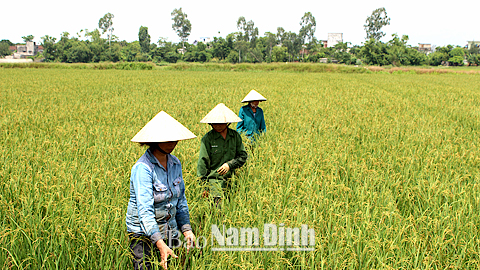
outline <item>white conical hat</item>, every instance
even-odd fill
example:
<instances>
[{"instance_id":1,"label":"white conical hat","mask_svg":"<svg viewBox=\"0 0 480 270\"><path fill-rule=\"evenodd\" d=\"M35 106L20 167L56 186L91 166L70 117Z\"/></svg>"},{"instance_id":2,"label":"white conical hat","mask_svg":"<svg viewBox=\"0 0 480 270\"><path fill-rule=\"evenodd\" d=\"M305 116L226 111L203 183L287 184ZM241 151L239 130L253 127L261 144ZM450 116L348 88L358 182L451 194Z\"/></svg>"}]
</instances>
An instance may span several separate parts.
<instances>
[{"instance_id":1,"label":"white conical hat","mask_svg":"<svg viewBox=\"0 0 480 270\"><path fill-rule=\"evenodd\" d=\"M131 140L133 142L145 143L152 142L164 142L184 140L189 139L196 138L196 136L184 126L172 117L165 112L161 111L144 126Z\"/></svg>"},{"instance_id":2,"label":"white conical hat","mask_svg":"<svg viewBox=\"0 0 480 270\"><path fill-rule=\"evenodd\" d=\"M229 123L240 122L243 120L240 118L231 110L222 103L220 103L207 114L200 122L203 123L218 123L216 124L223 123Z\"/></svg>"},{"instance_id":3,"label":"white conical hat","mask_svg":"<svg viewBox=\"0 0 480 270\"><path fill-rule=\"evenodd\" d=\"M254 90L251 90L245 97L241 102L244 103L244 102L257 101L266 101L267 99L261 95L261 94Z\"/></svg>"}]
</instances>

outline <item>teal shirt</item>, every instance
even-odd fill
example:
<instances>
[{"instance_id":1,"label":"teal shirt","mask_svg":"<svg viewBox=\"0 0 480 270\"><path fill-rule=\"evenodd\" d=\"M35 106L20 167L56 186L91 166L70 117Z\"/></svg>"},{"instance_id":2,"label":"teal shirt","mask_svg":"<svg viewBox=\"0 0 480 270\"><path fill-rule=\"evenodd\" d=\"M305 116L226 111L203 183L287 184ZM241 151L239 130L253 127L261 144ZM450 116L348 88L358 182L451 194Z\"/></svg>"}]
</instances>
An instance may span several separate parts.
<instances>
[{"instance_id":1,"label":"teal shirt","mask_svg":"<svg viewBox=\"0 0 480 270\"><path fill-rule=\"evenodd\" d=\"M224 139L221 134L212 129L202 138L197 169L197 176L204 180L211 179L222 179L231 177L234 170L244 165L248 156L239 133L232 129L228 128L226 138ZM217 169L225 163L229 164L230 170L223 176L218 174Z\"/></svg>"},{"instance_id":2,"label":"teal shirt","mask_svg":"<svg viewBox=\"0 0 480 270\"><path fill-rule=\"evenodd\" d=\"M236 128L238 132L245 132L248 137L252 136L259 133L266 132L266 126L264 118L263 110L257 106L255 116L252 109L250 105L246 105L241 108L239 112L239 116L243 121L237 123L237 128Z\"/></svg>"}]
</instances>

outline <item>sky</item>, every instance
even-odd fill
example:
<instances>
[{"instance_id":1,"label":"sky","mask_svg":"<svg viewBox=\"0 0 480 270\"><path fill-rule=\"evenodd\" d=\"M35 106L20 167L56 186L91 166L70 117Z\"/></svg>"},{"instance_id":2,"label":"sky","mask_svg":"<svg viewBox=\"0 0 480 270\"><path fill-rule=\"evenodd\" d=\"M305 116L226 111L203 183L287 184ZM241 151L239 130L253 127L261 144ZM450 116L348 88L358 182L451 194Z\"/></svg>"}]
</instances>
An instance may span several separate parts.
<instances>
[{"instance_id":1,"label":"sky","mask_svg":"<svg viewBox=\"0 0 480 270\"><path fill-rule=\"evenodd\" d=\"M14 43L23 42L22 36L33 35L36 42L40 44L42 36L49 35L59 39L62 32L67 32L74 36L83 29L93 30L98 27L98 20L109 12L115 16L113 20L114 33L119 39L131 42L137 40L140 26L146 26L151 37L151 42L156 43L160 37L176 43L180 41L173 29L171 12L176 8L181 8L192 24L192 30L189 39L189 43L207 37L225 37L230 33L238 31L235 24L241 15L248 21L252 20L262 36L267 32L277 33L277 27L283 27L286 31L299 32L301 17L307 12L311 12L316 20L316 28L315 37L319 40L328 40L328 33L343 33L343 41L356 45L362 45L366 35L363 26L368 16L377 8L385 7L387 14L391 19L391 24L381 29L387 35L381 40L385 42L391 39L392 34L409 35L408 45L416 46L420 43L428 43L436 46L455 45L465 46L470 40L480 40L480 22L478 18L480 7L480 0L452 1L415 1L411 0L397 1L359 0L329 1L279 1L245 0L241 1L213 0L153 1L149 0L123 2L119 1L93 0L73 1L47 0L41 1L25 0L21 2L24 8L3 9L0 18L0 39L7 39Z\"/></svg>"}]
</instances>

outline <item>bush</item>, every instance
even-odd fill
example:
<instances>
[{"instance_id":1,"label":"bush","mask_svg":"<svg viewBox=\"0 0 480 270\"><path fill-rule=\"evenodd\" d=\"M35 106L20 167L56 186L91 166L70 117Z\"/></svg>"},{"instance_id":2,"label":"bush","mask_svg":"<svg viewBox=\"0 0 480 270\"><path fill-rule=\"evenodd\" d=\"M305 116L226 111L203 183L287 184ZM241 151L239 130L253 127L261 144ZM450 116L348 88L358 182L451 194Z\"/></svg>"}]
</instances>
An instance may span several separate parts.
<instances>
[{"instance_id":1,"label":"bush","mask_svg":"<svg viewBox=\"0 0 480 270\"><path fill-rule=\"evenodd\" d=\"M122 62L117 64L116 63L115 69L126 70L151 70L153 69L154 65L150 63L136 62Z\"/></svg>"},{"instance_id":2,"label":"bush","mask_svg":"<svg viewBox=\"0 0 480 270\"><path fill-rule=\"evenodd\" d=\"M479 55L474 54L470 54L467 59L467 60L470 66L471 65L480 65L480 57L477 56Z\"/></svg>"},{"instance_id":3,"label":"bush","mask_svg":"<svg viewBox=\"0 0 480 270\"><path fill-rule=\"evenodd\" d=\"M456 66L463 66L463 59L464 61L463 57L459 56L453 56L455 57L451 57L448 61L449 62Z\"/></svg>"},{"instance_id":4,"label":"bush","mask_svg":"<svg viewBox=\"0 0 480 270\"><path fill-rule=\"evenodd\" d=\"M238 63L239 58L238 53L237 51L233 50L232 49L226 59L228 61L226 62L233 63Z\"/></svg>"}]
</instances>

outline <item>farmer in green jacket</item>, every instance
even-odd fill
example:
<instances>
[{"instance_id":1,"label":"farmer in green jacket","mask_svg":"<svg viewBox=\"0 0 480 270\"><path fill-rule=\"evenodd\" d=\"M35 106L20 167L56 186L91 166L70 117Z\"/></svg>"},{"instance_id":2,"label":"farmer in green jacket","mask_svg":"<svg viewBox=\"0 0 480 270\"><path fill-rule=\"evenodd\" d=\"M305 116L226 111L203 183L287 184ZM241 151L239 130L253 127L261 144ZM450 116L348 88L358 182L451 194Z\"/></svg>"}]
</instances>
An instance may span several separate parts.
<instances>
[{"instance_id":1,"label":"farmer in green jacket","mask_svg":"<svg viewBox=\"0 0 480 270\"><path fill-rule=\"evenodd\" d=\"M204 192L204 196L212 195L214 199L217 203L223 196L223 189L226 188L228 179L230 178L236 169L244 165L247 159L247 155L240 134L236 131L228 127L231 123L235 123L241 121L239 117L222 103L220 103L205 116L200 122L211 124L212 130L202 137L197 170L198 177L207 182L209 187L209 191Z\"/></svg>"}]
</instances>

